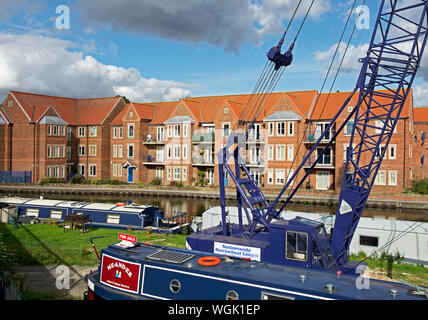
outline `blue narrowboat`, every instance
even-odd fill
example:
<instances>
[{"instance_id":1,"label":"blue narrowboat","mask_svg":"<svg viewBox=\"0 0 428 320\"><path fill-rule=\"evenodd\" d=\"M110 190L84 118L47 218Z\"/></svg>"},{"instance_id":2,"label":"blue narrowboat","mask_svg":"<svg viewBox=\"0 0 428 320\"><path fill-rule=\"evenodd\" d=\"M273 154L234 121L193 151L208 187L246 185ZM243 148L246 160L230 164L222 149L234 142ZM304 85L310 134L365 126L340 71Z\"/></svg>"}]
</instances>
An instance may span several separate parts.
<instances>
[{"instance_id":1,"label":"blue narrowboat","mask_svg":"<svg viewBox=\"0 0 428 320\"><path fill-rule=\"evenodd\" d=\"M391 300L428 299L428 289L401 283L396 283L366 278L365 274L357 275L340 275L309 269L296 268L288 266L228 257L211 253L152 245L137 242L129 247L123 247L118 244L112 244L101 251L99 268L88 275L88 289L84 298L91 300L104 299L121 300L125 299L138 300L156 299L165 300L268 300L272 299L297 300Z\"/></svg>"},{"instance_id":2,"label":"blue narrowboat","mask_svg":"<svg viewBox=\"0 0 428 320\"><path fill-rule=\"evenodd\" d=\"M98 227L124 229L142 230L149 226L160 226L164 217L164 213L158 206L118 203L114 204L108 203L89 203L85 202L43 199L34 199L15 197L4 197L0 199L0 204L3 208L7 206L16 208L19 219L30 218L40 220L55 220L62 223L68 214L88 215L93 226Z\"/></svg>"}]
</instances>

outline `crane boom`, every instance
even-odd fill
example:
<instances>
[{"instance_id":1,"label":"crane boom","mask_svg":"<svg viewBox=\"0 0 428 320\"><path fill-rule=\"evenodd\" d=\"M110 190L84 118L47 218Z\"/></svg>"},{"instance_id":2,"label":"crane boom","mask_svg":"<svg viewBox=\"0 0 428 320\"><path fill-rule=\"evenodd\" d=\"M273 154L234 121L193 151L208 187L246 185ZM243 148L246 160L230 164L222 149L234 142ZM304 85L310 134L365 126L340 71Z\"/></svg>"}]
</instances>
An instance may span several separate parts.
<instances>
[{"instance_id":1,"label":"crane boom","mask_svg":"<svg viewBox=\"0 0 428 320\"><path fill-rule=\"evenodd\" d=\"M318 268L329 271L338 270L348 273L354 273L356 268L349 263L349 247L391 139L393 135L404 106L408 98L419 67L428 38L428 0L413 0L404 2L397 0L382 0L366 57L360 60L362 67L354 89L292 175L274 200L269 203L240 156L240 150L248 139L248 132L241 134L235 133L229 136L226 146L218 153L219 164L220 196L222 214L221 233L214 227L204 235L188 236L187 243L192 247L212 251L218 241L228 242L227 238L235 238L230 243L257 247L265 261L309 268ZM342 186L337 209L335 223L329 238L326 233L324 225L299 217L292 220L284 220L280 214L329 148L346 126L352 125L352 132L346 159ZM239 227L227 223L225 189L223 176L225 171L236 185ZM320 152L321 143L327 133L337 121L345 109L349 112L328 143ZM296 183L297 178L313 154L317 154L316 159ZM287 189L293 183L294 187L281 207L277 208L280 200ZM227 163L231 155L229 148L236 145L233 152L234 168ZM350 113L347 104L357 96L357 103ZM242 216L244 211L249 222L248 227L244 227ZM312 260L307 259L312 254ZM250 130L254 123L253 119Z\"/></svg>"}]
</instances>

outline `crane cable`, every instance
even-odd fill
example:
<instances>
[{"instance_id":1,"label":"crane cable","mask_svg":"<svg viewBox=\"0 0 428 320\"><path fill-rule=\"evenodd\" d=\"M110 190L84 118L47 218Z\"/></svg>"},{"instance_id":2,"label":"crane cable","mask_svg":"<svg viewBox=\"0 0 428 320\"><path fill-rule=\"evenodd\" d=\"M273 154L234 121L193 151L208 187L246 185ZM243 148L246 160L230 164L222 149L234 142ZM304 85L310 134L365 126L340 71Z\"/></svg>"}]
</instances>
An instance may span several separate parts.
<instances>
[{"instance_id":1,"label":"crane cable","mask_svg":"<svg viewBox=\"0 0 428 320\"><path fill-rule=\"evenodd\" d=\"M252 124L255 122L265 102L275 88L283 73L285 68L279 68L283 70L273 70L273 61L268 61L265 66L261 75L247 103L238 119L244 118L243 121L246 122L248 117L254 113ZM292 44L293 47L299 36L313 6L315 0L312 0L311 4L308 9L302 22L301 23L297 33ZM300 7L303 0L300 0L284 33L280 41L281 45ZM238 125L239 121L238 122L233 129L235 129Z\"/></svg>"},{"instance_id":2,"label":"crane cable","mask_svg":"<svg viewBox=\"0 0 428 320\"><path fill-rule=\"evenodd\" d=\"M308 118L310 118L315 108L318 104L320 98L326 84L328 78L332 69L334 61L338 53L341 44L355 7L357 0L354 0L353 5L351 9L335 51L327 72L318 95L315 102L310 109L308 114ZM343 55L333 81L330 87L330 90L324 103L320 116L321 117L325 110L328 101L333 89L335 83L340 72L345 58L354 35L356 28L355 24L349 38ZM285 184L287 183L290 176L297 157L294 157L293 161L288 172ZM302 145L304 137L302 137L300 141L297 149L295 153L297 155ZM307 131L310 123L309 121L306 125L305 132ZM284 204L279 211L283 210L286 204ZM290 189L288 196L293 192ZM362 12L360 10L359 17L360 16ZM367 2L364 0L363 5ZM305 154L307 155L308 150Z\"/></svg>"}]
</instances>

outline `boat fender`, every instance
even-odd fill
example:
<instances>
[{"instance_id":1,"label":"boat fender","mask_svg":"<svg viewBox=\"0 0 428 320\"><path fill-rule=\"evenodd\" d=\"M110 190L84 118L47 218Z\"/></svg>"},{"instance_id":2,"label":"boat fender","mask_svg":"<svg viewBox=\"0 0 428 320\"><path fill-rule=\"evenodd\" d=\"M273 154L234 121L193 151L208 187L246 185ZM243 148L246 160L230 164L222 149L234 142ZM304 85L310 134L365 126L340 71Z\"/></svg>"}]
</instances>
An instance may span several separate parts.
<instances>
[{"instance_id":1,"label":"boat fender","mask_svg":"<svg viewBox=\"0 0 428 320\"><path fill-rule=\"evenodd\" d=\"M116 206L125 206L125 203L116 203Z\"/></svg>"},{"instance_id":2,"label":"boat fender","mask_svg":"<svg viewBox=\"0 0 428 320\"><path fill-rule=\"evenodd\" d=\"M204 257L201 257L203 258L198 259L198 264L202 265L203 266L214 266L219 264L221 260L217 257L213 257L208 256Z\"/></svg>"}]
</instances>

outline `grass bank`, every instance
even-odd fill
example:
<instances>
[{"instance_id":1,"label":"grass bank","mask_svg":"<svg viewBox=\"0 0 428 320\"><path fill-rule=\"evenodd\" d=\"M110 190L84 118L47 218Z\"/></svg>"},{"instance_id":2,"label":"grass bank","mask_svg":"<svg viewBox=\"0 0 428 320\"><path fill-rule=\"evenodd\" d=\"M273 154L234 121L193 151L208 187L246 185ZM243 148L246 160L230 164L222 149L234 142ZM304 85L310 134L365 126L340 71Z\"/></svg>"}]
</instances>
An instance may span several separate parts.
<instances>
[{"instance_id":1,"label":"grass bank","mask_svg":"<svg viewBox=\"0 0 428 320\"><path fill-rule=\"evenodd\" d=\"M14 230L13 225L5 224L0 224L0 231L4 243L18 266L33 265L50 265L57 264L87 266L94 266L98 261L90 242L90 237L105 237L103 238L94 240L98 252L112 243L119 242L117 233L121 232L135 236L139 242L143 242L156 243L168 246L177 247L185 247L185 235L167 235L154 233L148 234L143 231L124 231L112 229L93 228L90 232L83 233L79 230L75 229L69 229L65 231L60 227L47 224L19 225L18 229Z\"/></svg>"}]
</instances>

